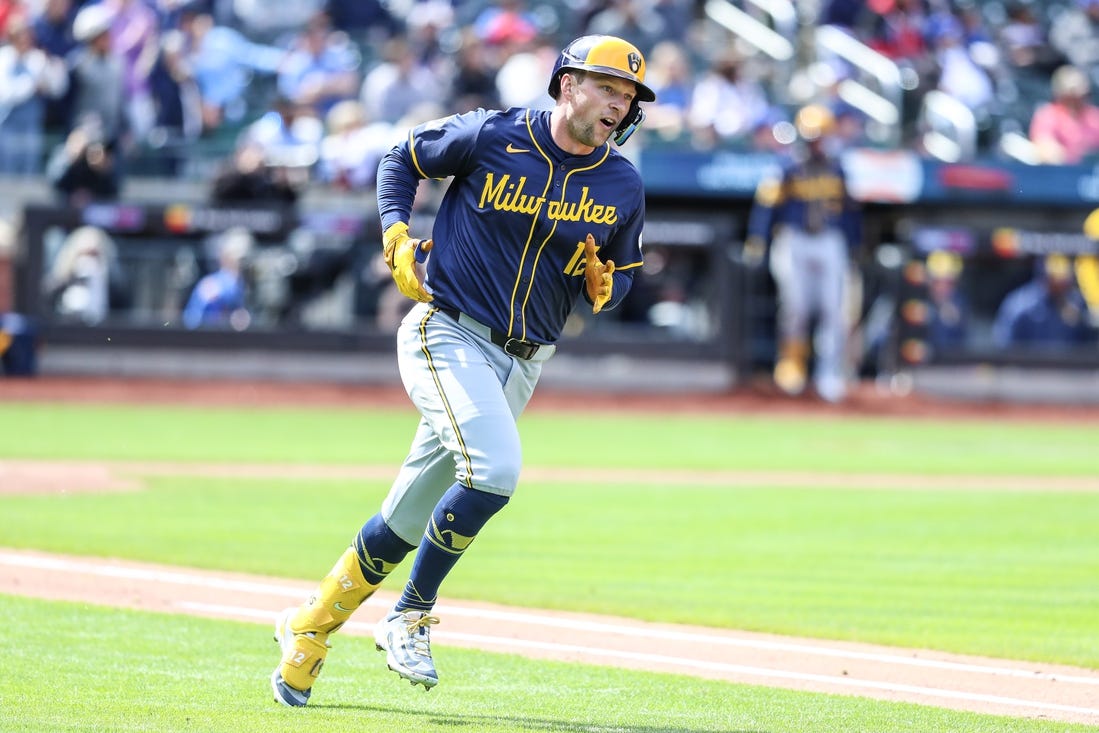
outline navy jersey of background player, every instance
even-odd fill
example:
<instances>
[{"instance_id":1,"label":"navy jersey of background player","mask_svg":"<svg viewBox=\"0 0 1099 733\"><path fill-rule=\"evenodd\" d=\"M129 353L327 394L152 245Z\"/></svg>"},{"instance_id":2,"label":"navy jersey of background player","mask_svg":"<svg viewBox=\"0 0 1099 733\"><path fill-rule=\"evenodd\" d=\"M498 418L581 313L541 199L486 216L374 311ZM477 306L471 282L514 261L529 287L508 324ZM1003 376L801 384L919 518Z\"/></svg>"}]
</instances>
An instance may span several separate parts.
<instances>
[{"instance_id":1,"label":"navy jersey of background player","mask_svg":"<svg viewBox=\"0 0 1099 733\"><path fill-rule=\"evenodd\" d=\"M810 233L817 233L827 229L837 229L843 233L850 252L856 249L861 239L861 215L847 190L845 173L839 159L808 157L804 159L791 159L783 163L780 176L776 179L765 179L756 193L756 206L751 210L747 233L769 239L774 229L785 225Z\"/></svg>"},{"instance_id":2,"label":"navy jersey of background player","mask_svg":"<svg viewBox=\"0 0 1099 733\"><path fill-rule=\"evenodd\" d=\"M408 221L418 179L409 179L409 171L416 171L421 178L454 178L443 197L433 231L434 246L427 263L426 290L433 295L435 305L456 309L513 337L543 343L555 343L584 285L584 242L589 232L594 236L601 261L615 261L613 296L604 308L611 308L624 298L642 261L641 236L645 213L641 179L634 165L608 143L581 157L564 152L552 140L549 126L550 112L514 108L503 111L478 110L419 125L381 161L382 169L397 174L395 185L377 189L383 230L399 220Z\"/></svg>"}]
</instances>

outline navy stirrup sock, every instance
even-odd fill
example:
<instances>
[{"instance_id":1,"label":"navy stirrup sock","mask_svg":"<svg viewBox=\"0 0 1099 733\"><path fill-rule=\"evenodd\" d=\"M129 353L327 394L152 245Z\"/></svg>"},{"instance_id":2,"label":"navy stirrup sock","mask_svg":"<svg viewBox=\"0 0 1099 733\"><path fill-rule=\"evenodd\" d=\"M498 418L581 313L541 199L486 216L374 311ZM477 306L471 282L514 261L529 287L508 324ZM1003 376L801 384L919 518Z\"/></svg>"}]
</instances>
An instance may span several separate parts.
<instances>
[{"instance_id":1,"label":"navy stirrup sock","mask_svg":"<svg viewBox=\"0 0 1099 733\"><path fill-rule=\"evenodd\" d=\"M407 585L395 608L399 611L416 610L428 612L433 608L441 583L487 521L507 503L509 498L456 484L448 490L434 510L418 550Z\"/></svg>"},{"instance_id":2,"label":"navy stirrup sock","mask_svg":"<svg viewBox=\"0 0 1099 733\"><path fill-rule=\"evenodd\" d=\"M384 579L415 547L397 536L384 521L380 514L376 514L364 524L354 539L353 544L365 579L372 584L380 584Z\"/></svg>"}]
</instances>

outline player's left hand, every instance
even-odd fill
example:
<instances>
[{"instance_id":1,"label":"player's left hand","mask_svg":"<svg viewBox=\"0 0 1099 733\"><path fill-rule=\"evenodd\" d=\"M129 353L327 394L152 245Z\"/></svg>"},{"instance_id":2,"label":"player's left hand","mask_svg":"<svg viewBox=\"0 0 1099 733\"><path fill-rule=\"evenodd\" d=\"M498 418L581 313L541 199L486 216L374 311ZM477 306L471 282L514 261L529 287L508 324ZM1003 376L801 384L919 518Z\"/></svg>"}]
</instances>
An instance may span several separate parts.
<instances>
[{"instance_id":1,"label":"player's left hand","mask_svg":"<svg viewBox=\"0 0 1099 733\"><path fill-rule=\"evenodd\" d=\"M400 292L407 297L422 302L430 302L434 298L424 288L417 270L417 263L422 261L433 245L433 239L414 239L409 237L407 223L397 222L389 227L383 234L383 253Z\"/></svg>"},{"instance_id":2,"label":"player's left hand","mask_svg":"<svg viewBox=\"0 0 1099 733\"><path fill-rule=\"evenodd\" d=\"M598 314L611 296L613 285L613 274L615 267L613 260L608 260L605 264L597 258L594 236L588 233L585 244L585 276L587 293L593 304L593 313Z\"/></svg>"}]
</instances>

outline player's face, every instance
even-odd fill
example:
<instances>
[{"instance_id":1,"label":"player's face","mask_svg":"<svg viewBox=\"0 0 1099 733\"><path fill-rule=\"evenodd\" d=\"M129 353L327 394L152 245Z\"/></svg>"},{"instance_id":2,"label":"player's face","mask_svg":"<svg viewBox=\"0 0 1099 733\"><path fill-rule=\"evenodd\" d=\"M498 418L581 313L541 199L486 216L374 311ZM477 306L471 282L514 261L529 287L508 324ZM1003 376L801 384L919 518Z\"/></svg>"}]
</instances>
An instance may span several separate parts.
<instances>
[{"instance_id":1,"label":"player's face","mask_svg":"<svg viewBox=\"0 0 1099 733\"><path fill-rule=\"evenodd\" d=\"M636 94L636 86L633 82L604 74L587 73L579 84L574 84L566 127L569 136L577 143L585 147L594 148L604 145L627 113Z\"/></svg>"}]
</instances>

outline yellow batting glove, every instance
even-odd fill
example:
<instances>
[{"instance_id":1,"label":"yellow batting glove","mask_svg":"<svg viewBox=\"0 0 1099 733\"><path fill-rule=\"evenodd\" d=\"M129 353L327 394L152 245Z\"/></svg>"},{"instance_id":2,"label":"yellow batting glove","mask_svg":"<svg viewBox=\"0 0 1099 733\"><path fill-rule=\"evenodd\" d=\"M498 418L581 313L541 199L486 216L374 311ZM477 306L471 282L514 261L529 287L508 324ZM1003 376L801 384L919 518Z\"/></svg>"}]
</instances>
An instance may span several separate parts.
<instances>
[{"instance_id":1,"label":"yellow batting glove","mask_svg":"<svg viewBox=\"0 0 1099 733\"><path fill-rule=\"evenodd\" d=\"M423 287L420 277L417 272L417 255L427 255L433 245L433 239L413 239L409 237L407 223L397 222L389 227L383 234L383 254L400 292L407 297L420 302L430 302L434 298Z\"/></svg>"},{"instance_id":2,"label":"yellow batting glove","mask_svg":"<svg viewBox=\"0 0 1099 733\"><path fill-rule=\"evenodd\" d=\"M608 260L605 264L599 260L596 254L596 249L594 237L588 233L585 244L585 276L587 293L593 304L593 313L597 314L611 297L613 285L613 274L615 266L612 260Z\"/></svg>"}]
</instances>

